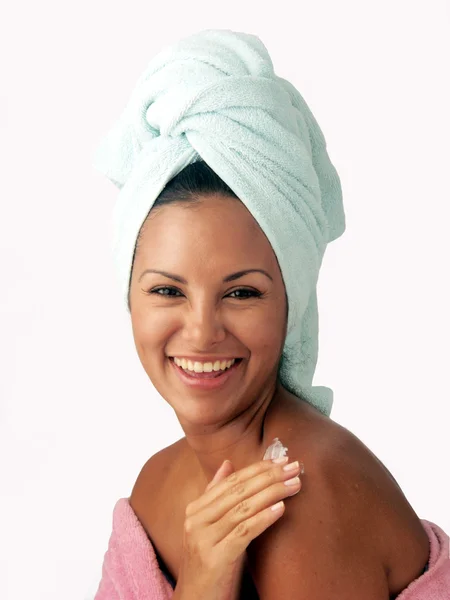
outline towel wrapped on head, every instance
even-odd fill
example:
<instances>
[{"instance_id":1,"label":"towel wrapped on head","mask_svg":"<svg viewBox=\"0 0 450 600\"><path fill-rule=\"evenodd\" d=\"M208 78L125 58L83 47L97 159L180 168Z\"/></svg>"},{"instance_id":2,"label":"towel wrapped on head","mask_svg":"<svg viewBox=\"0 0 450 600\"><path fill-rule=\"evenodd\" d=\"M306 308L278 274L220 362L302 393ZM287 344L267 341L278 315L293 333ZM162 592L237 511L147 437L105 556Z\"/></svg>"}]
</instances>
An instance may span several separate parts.
<instances>
[{"instance_id":1,"label":"towel wrapped on head","mask_svg":"<svg viewBox=\"0 0 450 600\"><path fill-rule=\"evenodd\" d=\"M165 48L152 59L140 77L122 114L95 151L94 166L120 189L113 216L113 254L123 297L129 311L128 297L135 246L141 228L156 199L167 183L189 164L202 159L228 185L250 211L269 241L277 258L285 287L288 303L287 333L278 371L280 381L287 390L309 402L324 414L330 416L334 393L326 386L311 386L318 356L318 326L317 283L320 268L327 243L338 238L346 230L340 180L327 152L325 139L319 126L301 95L291 83L276 75L267 49L256 35L212 28L191 35Z\"/></svg>"}]
</instances>

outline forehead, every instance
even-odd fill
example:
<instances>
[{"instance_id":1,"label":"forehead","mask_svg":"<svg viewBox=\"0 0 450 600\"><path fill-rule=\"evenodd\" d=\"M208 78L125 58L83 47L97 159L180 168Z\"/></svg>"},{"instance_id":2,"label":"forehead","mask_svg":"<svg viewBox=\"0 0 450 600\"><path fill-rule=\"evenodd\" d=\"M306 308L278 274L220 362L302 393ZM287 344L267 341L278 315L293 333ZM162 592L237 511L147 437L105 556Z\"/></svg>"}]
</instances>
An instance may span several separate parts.
<instances>
[{"instance_id":1,"label":"forehead","mask_svg":"<svg viewBox=\"0 0 450 600\"><path fill-rule=\"evenodd\" d=\"M173 254L185 252L194 252L198 255L222 255L241 258L243 254L249 258L258 258L269 262L275 259L272 248L264 233L253 216L243 203L236 199L214 195L201 198L200 202L171 204L158 208L149 218L142 232L141 246L145 255Z\"/></svg>"}]
</instances>

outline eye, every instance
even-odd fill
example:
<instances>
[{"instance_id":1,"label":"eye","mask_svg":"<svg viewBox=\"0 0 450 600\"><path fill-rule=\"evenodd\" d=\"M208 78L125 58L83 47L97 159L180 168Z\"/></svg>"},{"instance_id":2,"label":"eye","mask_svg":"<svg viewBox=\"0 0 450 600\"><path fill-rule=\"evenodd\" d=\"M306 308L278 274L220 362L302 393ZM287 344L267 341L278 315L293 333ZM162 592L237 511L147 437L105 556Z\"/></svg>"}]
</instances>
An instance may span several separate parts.
<instances>
[{"instance_id":1,"label":"eye","mask_svg":"<svg viewBox=\"0 0 450 600\"><path fill-rule=\"evenodd\" d=\"M256 290L244 288L240 288L230 292L229 297L232 294L239 294L233 297L236 299L246 299L250 297L261 297L262 293ZM155 294L163 296L176 297L180 297L173 294L169 292L177 292L182 293L178 289L170 286L166 286L157 288L147 291L148 294Z\"/></svg>"},{"instance_id":2,"label":"eye","mask_svg":"<svg viewBox=\"0 0 450 600\"><path fill-rule=\"evenodd\" d=\"M172 294L168 293L158 293L163 290L166 291L168 290L169 292L172 291L176 292L180 291L175 288L171 287L159 287L161 288L156 288L147 292L147 293L152 294L156 294L164 296L173 296Z\"/></svg>"},{"instance_id":3,"label":"eye","mask_svg":"<svg viewBox=\"0 0 450 600\"><path fill-rule=\"evenodd\" d=\"M239 288L230 293L229 295L238 293L239 295L234 297L239 299L243 299L251 297L259 297L263 294L260 292L255 290L244 288ZM249 296L242 296L242 293L247 294L249 294Z\"/></svg>"}]
</instances>

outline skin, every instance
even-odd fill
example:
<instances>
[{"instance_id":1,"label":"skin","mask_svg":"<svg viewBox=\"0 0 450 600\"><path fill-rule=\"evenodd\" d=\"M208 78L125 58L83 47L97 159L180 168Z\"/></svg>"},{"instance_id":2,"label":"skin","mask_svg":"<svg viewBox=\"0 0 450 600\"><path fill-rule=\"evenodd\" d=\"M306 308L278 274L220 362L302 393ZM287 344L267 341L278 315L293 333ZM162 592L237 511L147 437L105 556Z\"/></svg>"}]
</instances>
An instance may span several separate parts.
<instances>
[{"instance_id":1,"label":"skin","mask_svg":"<svg viewBox=\"0 0 450 600\"><path fill-rule=\"evenodd\" d=\"M173 204L157 208L148 216L135 256L130 289L130 301L133 336L141 363L158 392L173 408L185 434L188 447L201 468L206 481L210 481L223 461L229 458L238 471L252 461L261 460L267 444L262 435L265 414L286 397L286 392L277 379L277 369L285 339L287 322L287 303L285 289L277 259L267 238L245 205L236 199L215 194L201 197L198 202ZM211 392L192 390L180 381L167 357L199 354L242 357L241 373L222 388ZM234 281L222 283L226 275L250 268L260 268L268 272L272 280L261 273L249 273ZM158 274L148 273L139 281L142 272L148 268L161 270L182 276L189 283L183 284ZM261 298L241 291L241 298L234 292L242 288L262 292ZM175 287L177 291L162 290L151 295L150 291L165 286Z\"/></svg>"}]
</instances>

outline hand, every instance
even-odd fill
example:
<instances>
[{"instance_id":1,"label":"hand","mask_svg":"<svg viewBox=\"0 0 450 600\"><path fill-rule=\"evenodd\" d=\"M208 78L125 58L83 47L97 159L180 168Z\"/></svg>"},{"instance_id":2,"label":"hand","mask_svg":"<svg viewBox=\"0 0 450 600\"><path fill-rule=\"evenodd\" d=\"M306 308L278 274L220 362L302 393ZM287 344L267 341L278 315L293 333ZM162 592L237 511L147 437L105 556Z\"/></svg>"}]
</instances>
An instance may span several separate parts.
<instances>
[{"instance_id":1,"label":"hand","mask_svg":"<svg viewBox=\"0 0 450 600\"><path fill-rule=\"evenodd\" d=\"M275 464L270 460L261 460L236 472L230 461L225 460L201 496L187 506L185 516L183 550L176 590L183 589L181 596L202 598L202 600L233 600L239 598L239 592L246 556L246 549L250 542L258 536L280 518L284 513L284 502L279 510L273 511L270 507L279 501L300 491L301 483L287 486L283 482L298 475L300 471L299 467L287 472L283 470L283 464Z\"/></svg>"}]
</instances>

